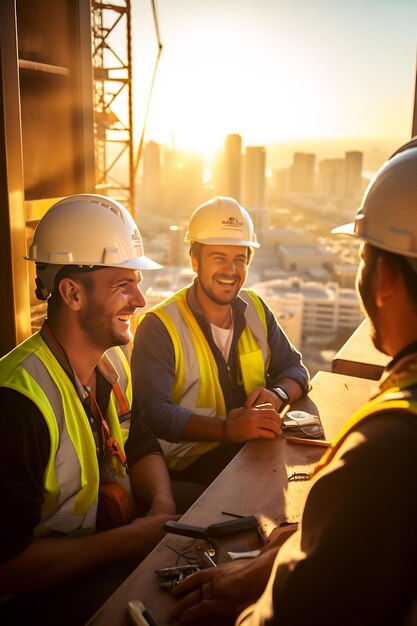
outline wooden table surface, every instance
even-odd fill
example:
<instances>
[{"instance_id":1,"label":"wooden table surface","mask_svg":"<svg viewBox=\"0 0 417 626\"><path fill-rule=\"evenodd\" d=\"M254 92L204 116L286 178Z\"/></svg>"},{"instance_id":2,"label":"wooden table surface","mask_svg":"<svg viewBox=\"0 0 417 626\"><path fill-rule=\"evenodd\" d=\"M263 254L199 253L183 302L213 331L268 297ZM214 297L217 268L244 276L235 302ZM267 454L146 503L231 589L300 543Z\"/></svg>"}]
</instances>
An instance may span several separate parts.
<instances>
[{"instance_id":1,"label":"wooden table surface","mask_svg":"<svg viewBox=\"0 0 417 626\"><path fill-rule=\"evenodd\" d=\"M259 440L248 442L245 446L180 520L185 523L205 527L210 524L233 519L221 512L228 512L237 515L256 515L263 533L267 537L273 528L284 522L299 522L309 483L305 481L288 481L288 477L295 473L309 473L326 449L311 445L296 445L288 443L281 437L274 440ZM87 626L128 626L127 601L140 599L161 626L176 624L167 617L174 601L169 592L161 589L154 569L175 566L178 562L177 556L173 550L184 551L190 544L190 538L168 534L89 621ZM313 388L308 397L298 401L294 407L319 415L323 425L326 439L331 440L351 413L366 401L375 386L374 381L328 372L318 372L312 382ZM221 624L218 618L204 624Z\"/></svg>"},{"instance_id":2,"label":"wooden table surface","mask_svg":"<svg viewBox=\"0 0 417 626\"><path fill-rule=\"evenodd\" d=\"M332 371L338 373L376 380L378 380L391 357L389 357L376 349L371 339L370 333L369 320L365 319L335 356L332 363Z\"/></svg>"}]
</instances>

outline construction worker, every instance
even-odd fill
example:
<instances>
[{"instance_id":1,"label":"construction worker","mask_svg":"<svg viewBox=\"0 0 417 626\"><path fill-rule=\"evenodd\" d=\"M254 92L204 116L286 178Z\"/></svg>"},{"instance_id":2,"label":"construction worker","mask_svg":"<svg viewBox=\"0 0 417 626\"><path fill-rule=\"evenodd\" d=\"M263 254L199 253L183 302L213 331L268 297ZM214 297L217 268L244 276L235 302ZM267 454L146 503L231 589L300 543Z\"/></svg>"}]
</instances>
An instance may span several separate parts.
<instances>
[{"instance_id":1,"label":"construction worker","mask_svg":"<svg viewBox=\"0 0 417 626\"><path fill-rule=\"evenodd\" d=\"M236 622L239 626L279 625L343 625L367 626L374 624L394 626L416 623L417 571L417 274L417 140L413 140L398 150L375 175L367 189L354 223L338 228L336 232L351 234L362 240L357 281L357 289L372 328L372 337L376 347L393 358L379 382L379 387L368 403L357 411L345 425L316 469L305 505L300 529L288 539L280 549L268 551L256 559L199 573L176 587L173 594L182 598L173 612L184 622L199 620L204 614L236 615L246 607Z\"/></svg>"},{"instance_id":2,"label":"construction worker","mask_svg":"<svg viewBox=\"0 0 417 626\"><path fill-rule=\"evenodd\" d=\"M196 276L193 284L144 314L136 331L132 359L132 371L134 392L148 422L160 440L173 480L194 481L206 486L215 478L247 440L259 438L273 438L281 434L279 411L305 394L309 386L309 376L299 353L291 344L269 308L253 291L242 289L247 276L249 264L255 248L259 247L250 215L235 199L227 197L215 197L198 207L191 217L185 241L190 243L191 264Z\"/></svg>"},{"instance_id":3,"label":"construction worker","mask_svg":"<svg viewBox=\"0 0 417 626\"><path fill-rule=\"evenodd\" d=\"M132 314L145 303L140 287L141 271L161 267L144 255L140 233L128 211L119 203L103 196L83 194L62 199L51 208L38 223L27 259L36 263L37 297L47 301L47 319L40 330L0 360L0 394L2 409L0 429L3 450L0 456L2 507L0 522L2 537L0 556L0 595L13 597L0 608L1 623L83 624L131 570L163 537L163 523L169 519L177 519L168 473L157 440L134 411L132 418L138 422L134 435L128 438L132 396L129 367L120 345L130 342L129 322Z\"/></svg>"}]
</instances>

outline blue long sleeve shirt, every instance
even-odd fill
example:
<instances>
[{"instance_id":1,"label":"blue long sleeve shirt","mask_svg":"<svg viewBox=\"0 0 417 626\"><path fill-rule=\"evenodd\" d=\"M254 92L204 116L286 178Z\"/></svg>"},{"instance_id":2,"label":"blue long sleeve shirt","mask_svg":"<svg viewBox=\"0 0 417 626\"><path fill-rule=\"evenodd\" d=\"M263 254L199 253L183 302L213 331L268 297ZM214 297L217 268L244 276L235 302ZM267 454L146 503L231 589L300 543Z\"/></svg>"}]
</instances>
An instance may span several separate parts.
<instances>
[{"instance_id":1,"label":"blue long sleeve shirt","mask_svg":"<svg viewBox=\"0 0 417 626\"><path fill-rule=\"evenodd\" d=\"M192 411L174 404L172 392L175 378L175 359L173 343L166 328L157 316L149 312L136 330L131 364L134 394L146 420L152 428L157 437L172 442L180 442L183 431ZM195 292L196 288L194 283L187 292L188 303L207 340L217 364L219 379L224 395L227 413L232 409L244 406L246 395L242 384L238 379L236 352L237 344L246 324L245 315L246 304L239 296L232 304L234 320L234 334L227 364L213 339L209 321L205 318L197 300ZM290 342L269 307L262 301L266 315L268 342L271 354L267 375L267 388L272 389L281 379L290 378L298 382L306 393L309 388L309 375L300 354Z\"/></svg>"}]
</instances>

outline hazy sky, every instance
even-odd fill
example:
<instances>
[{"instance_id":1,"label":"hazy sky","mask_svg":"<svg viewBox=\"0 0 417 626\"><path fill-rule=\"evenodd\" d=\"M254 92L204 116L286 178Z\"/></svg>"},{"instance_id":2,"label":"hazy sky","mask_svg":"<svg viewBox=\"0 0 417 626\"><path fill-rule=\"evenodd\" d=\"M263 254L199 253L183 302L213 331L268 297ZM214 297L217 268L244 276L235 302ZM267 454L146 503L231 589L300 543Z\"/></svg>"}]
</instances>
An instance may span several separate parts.
<instances>
[{"instance_id":1,"label":"hazy sky","mask_svg":"<svg viewBox=\"0 0 417 626\"><path fill-rule=\"evenodd\" d=\"M417 42L417 0L156 0L161 38L164 46L149 116L146 139L175 144L177 148L198 149L208 154L222 143L226 134L234 132L241 134L246 144L269 144L274 142L327 137L392 137L406 139L410 136L413 110ZM135 131L139 134L144 115L144 108L157 49L150 0L132 0L133 24Z\"/></svg>"}]
</instances>

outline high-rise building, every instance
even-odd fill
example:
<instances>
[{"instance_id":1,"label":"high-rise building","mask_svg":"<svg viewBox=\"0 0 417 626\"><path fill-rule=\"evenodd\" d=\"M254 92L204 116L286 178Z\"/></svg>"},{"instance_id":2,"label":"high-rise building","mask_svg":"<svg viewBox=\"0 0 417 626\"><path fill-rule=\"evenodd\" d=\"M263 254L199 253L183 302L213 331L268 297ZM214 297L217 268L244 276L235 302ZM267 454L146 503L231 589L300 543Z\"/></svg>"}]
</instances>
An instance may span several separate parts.
<instances>
[{"instance_id":1,"label":"high-rise building","mask_svg":"<svg viewBox=\"0 0 417 626\"><path fill-rule=\"evenodd\" d=\"M186 218L190 216L192 212L205 198L203 192L203 172L204 168L202 156L200 155L172 150L167 150L164 154L163 179L164 179L164 211L167 213L175 213L175 215Z\"/></svg>"},{"instance_id":2,"label":"high-rise building","mask_svg":"<svg viewBox=\"0 0 417 626\"><path fill-rule=\"evenodd\" d=\"M247 147L244 156L243 195L243 206L249 211L257 231L267 228L268 214L266 208L265 188L266 178L266 154L265 147L261 146Z\"/></svg>"},{"instance_id":3,"label":"high-rise building","mask_svg":"<svg viewBox=\"0 0 417 626\"><path fill-rule=\"evenodd\" d=\"M334 159L325 159L319 162L318 175L318 189L319 193L325 196L330 196L341 197L344 195L345 187L345 160L341 158L336 158Z\"/></svg>"},{"instance_id":4,"label":"high-rise building","mask_svg":"<svg viewBox=\"0 0 417 626\"><path fill-rule=\"evenodd\" d=\"M275 201L282 196L287 195L290 189L290 172L289 168L283 168L279 169L272 169L272 175L270 181L270 196L273 201Z\"/></svg>"},{"instance_id":5,"label":"high-rise building","mask_svg":"<svg viewBox=\"0 0 417 626\"><path fill-rule=\"evenodd\" d=\"M293 163L291 167L290 180L290 188L292 192L299 193L312 193L315 189L315 170L316 154L297 152L293 156Z\"/></svg>"},{"instance_id":6,"label":"high-rise building","mask_svg":"<svg viewBox=\"0 0 417 626\"><path fill-rule=\"evenodd\" d=\"M345 196L349 198L359 198L362 191L362 177L363 153L359 151L349 151L345 153Z\"/></svg>"},{"instance_id":7,"label":"high-rise building","mask_svg":"<svg viewBox=\"0 0 417 626\"><path fill-rule=\"evenodd\" d=\"M213 167L213 178L215 193L217 195L229 196L234 198L239 202L241 198L242 184L242 139L240 135L236 134L228 134L225 140L223 148L218 154Z\"/></svg>"},{"instance_id":8,"label":"high-rise building","mask_svg":"<svg viewBox=\"0 0 417 626\"><path fill-rule=\"evenodd\" d=\"M280 279L273 279L268 281L256 283L250 286L269 304L273 311L285 311L288 305L294 307L296 295L301 300L302 314L302 337L328 340L338 332L347 329L355 329L363 319L363 314L361 310L355 290L342 288L335 283L322 284L312 281L305 281L295 276L290 278Z\"/></svg>"},{"instance_id":9,"label":"high-rise building","mask_svg":"<svg viewBox=\"0 0 417 626\"><path fill-rule=\"evenodd\" d=\"M241 181L242 159L242 139L240 135L236 134L231 134L226 137L224 149L224 183L225 195L232 197L239 201L241 197Z\"/></svg>"}]
</instances>

